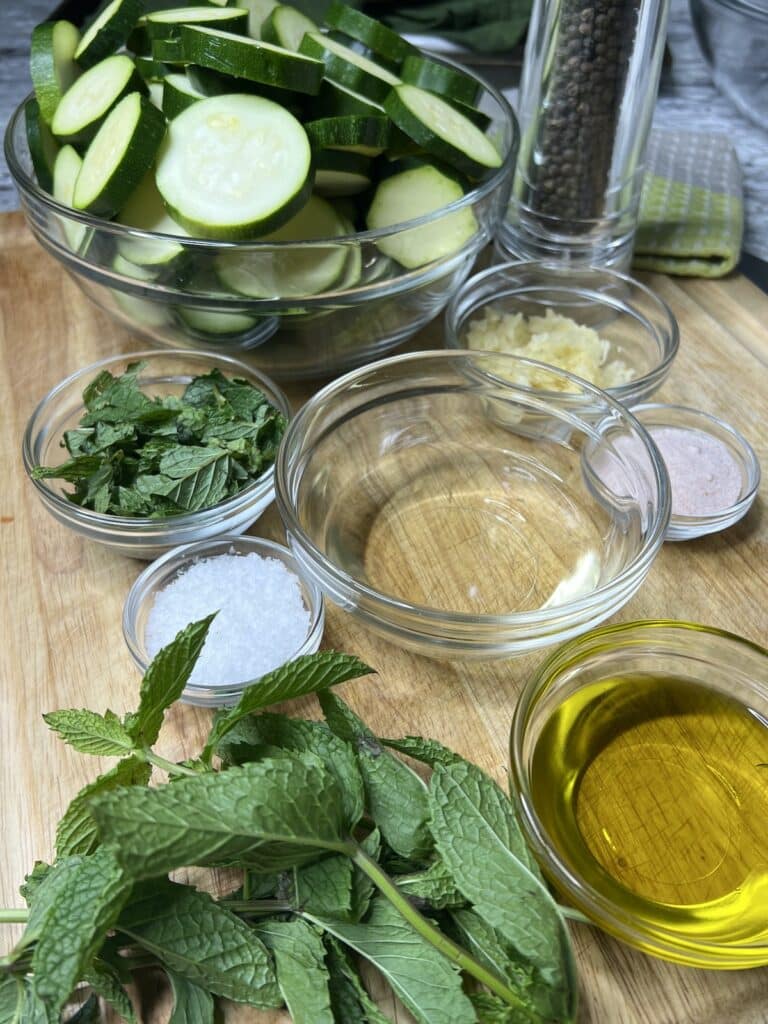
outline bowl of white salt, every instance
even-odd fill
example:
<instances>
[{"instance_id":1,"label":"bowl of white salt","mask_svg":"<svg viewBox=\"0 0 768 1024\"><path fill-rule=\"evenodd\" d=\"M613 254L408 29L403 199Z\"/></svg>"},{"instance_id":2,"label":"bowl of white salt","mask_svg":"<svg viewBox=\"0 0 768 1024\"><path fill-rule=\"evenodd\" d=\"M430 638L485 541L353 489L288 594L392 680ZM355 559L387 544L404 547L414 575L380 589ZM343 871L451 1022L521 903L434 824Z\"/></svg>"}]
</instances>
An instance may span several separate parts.
<instances>
[{"instance_id":1,"label":"bowl of white salt","mask_svg":"<svg viewBox=\"0 0 768 1024\"><path fill-rule=\"evenodd\" d=\"M284 546L264 538L243 535L227 536L174 548L149 565L135 581L127 597L123 613L123 632L130 654L143 673L155 655L187 625L216 612L204 646L181 698L184 702L205 707L220 707L235 704L245 688L286 662L318 650L324 629L324 608L321 590L302 575L293 554Z\"/></svg>"}]
</instances>

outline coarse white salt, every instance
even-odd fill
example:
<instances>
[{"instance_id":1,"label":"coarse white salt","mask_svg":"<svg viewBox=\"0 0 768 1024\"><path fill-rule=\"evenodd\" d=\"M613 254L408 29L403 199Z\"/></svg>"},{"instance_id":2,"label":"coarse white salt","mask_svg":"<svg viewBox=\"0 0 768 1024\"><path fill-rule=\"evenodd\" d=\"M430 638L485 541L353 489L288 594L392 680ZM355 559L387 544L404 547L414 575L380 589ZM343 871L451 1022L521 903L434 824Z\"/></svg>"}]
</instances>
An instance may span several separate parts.
<instances>
[{"instance_id":1,"label":"coarse white salt","mask_svg":"<svg viewBox=\"0 0 768 1024\"><path fill-rule=\"evenodd\" d=\"M298 577L277 559L250 553L245 555L227 554L198 560L182 571L157 594L147 620L145 644L151 658L184 627L214 612L218 612L210 628L205 644L189 681L189 685L216 686L250 682L291 659L306 640L310 626L310 614L303 601Z\"/></svg>"}]
</instances>

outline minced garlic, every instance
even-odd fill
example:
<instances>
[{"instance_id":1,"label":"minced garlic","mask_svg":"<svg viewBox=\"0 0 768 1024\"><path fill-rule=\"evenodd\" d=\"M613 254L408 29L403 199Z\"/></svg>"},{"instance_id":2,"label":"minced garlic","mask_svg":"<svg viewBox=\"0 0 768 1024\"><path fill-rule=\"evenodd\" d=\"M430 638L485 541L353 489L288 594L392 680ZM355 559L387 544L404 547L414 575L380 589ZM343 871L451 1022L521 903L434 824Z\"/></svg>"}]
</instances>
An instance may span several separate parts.
<instances>
[{"instance_id":1,"label":"minced garlic","mask_svg":"<svg viewBox=\"0 0 768 1024\"><path fill-rule=\"evenodd\" d=\"M613 387L629 382L635 374L622 360L616 359L607 362L610 352L610 342L600 337L595 330L547 308L544 316L525 317L522 313L507 313L490 306L484 309L482 314L469 322L467 333L467 344L470 349L517 355L563 369L602 388ZM576 387L565 381L557 381L544 372L525 367L519 367L515 377L516 383L548 390L577 391Z\"/></svg>"}]
</instances>

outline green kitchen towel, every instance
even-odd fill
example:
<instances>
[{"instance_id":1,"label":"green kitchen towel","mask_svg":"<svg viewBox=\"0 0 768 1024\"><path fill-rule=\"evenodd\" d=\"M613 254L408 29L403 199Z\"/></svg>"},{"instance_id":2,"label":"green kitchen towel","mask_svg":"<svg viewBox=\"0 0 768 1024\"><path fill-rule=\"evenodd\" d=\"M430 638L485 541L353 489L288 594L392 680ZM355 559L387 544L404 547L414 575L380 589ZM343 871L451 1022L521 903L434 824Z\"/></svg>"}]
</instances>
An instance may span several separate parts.
<instances>
[{"instance_id":1,"label":"green kitchen towel","mask_svg":"<svg viewBox=\"0 0 768 1024\"><path fill-rule=\"evenodd\" d=\"M633 261L634 267L683 276L720 277L730 272L739 262L743 229L743 212L741 172L736 155L726 136L717 134L675 131L654 131L650 138Z\"/></svg>"}]
</instances>

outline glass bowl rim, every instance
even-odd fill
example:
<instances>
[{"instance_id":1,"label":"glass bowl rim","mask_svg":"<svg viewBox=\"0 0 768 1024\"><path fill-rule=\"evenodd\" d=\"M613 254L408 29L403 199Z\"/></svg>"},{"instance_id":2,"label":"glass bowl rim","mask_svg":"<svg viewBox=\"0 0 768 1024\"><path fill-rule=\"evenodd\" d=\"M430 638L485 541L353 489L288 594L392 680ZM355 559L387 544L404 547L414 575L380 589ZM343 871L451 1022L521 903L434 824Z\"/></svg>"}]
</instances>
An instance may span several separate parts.
<instances>
[{"instance_id":1,"label":"glass bowl rim","mask_svg":"<svg viewBox=\"0 0 768 1024\"><path fill-rule=\"evenodd\" d=\"M164 242L175 241L187 247L215 252L231 251L266 252L309 247L372 242L432 223L459 210L470 207L495 191L513 171L513 161L509 158L516 153L520 140L520 129L517 117L511 105L501 91L473 70L442 55L431 55L430 58L468 74L492 96L510 129L511 139L508 153L502 156L501 163L486 180L471 188L460 198L425 215L382 228L326 238L280 242L248 241L229 241L162 234L134 228L72 209L60 203L38 185L21 165L13 144L17 126L24 118L28 103L34 99L34 92L29 92L12 113L5 132L4 145L5 156L12 177L18 189L60 215L92 228L129 239Z\"/></svg>"},{"instance_id":2,"label":"glass bowl rim","mask_svg":"<svg viewBox=\"0 0 768 1024\"><path fill-rule=\"evenodd\" d=\"M611 269L592 265L573 267L575 274L598 273L622 282L638 290L657 307L659 313L667 320L668 330L665 338L655 327L635 317L646 332L650 325L662 351L661 360L646 373L622 384L601 389L610 396L620 400L632 397L634 392L656 379L667 375L679 350L680 338L679 324L669 305L647 285L628 274ZM569 268L551 261L523 260L507 260L502 263L495 264L469 277L454 294L446 307L444 315L448 345L458 351L462 350L458 333L459 314L458 305L470 290L501 271L518 268L527 268L567 275ZM569 285L568 278L564 277L560 287L566 291L571 291L602 305L618 309L617 302L608 296L579 285ZM469 312L484 308L493 300L489 297L476 304ZM554 394L541 389L527 388L541 395ZM483 350L463 349L472 352Z\"/></svg>"},{"instance_id":3,"label":"glass bowl rim","mask_svg":"<svg viewBox=\"0 0 768 1024\"><path fill-rule=\"evenodd\" d=\"M718 627L682 620L650 618L600 626L566 641L549 654L523 686L513 712L509 741L510 783L513 798L518 805L520 818L527 844L533 848L549 873L568 896L574 894L592 923L638 948L651 949L659 955L673 960L690 948L679 940L681 935L673 929L654 924L652 930L639 929L633 919L566 865L544 836L544 832L531 798L528 774L522 763L522 747L530 711L562 670L590 656L596 650L605 650L605 638L626 636L629 640L632 634L661 628L679 631L680 635L704 633L748 649L763 658L768 660L768 649L754 641ZM725 947L715 942L703 942L697 939L697 948L708 951L712 959L696 966L713 968L719 962L718 953ZM612 651L623 649L623 643L610 646ZM765 956L768 962L768 943Z\"/></svg>"},{"instance_id":4,"label":"glass bowl rim","mask_svg":"<svg viewBox=\"0 0 768 1024\"><path fill-rule=\"evenodd\" d=\"M646 561L652 561L663 543L671 506L671 496L666 468L647 431L627 407L594 385L566 371L532 360L507 354L487 353L464 349L442 349L405 353L367 364L332 381L310 398L289 423L279 448L275 464L275 499L281 519L289 536L294 537L313 562L345 592L364 597L381 611L398 614L417 614L419 618L435 626L484 626L513 627L543 625L590 612L632 580ZM478 358L513 360L566 378L596 397L611 411L619 413L639 435L648 452L659 498L655 512L653 527L640 550L627 566L608 582L577 599L554 607L500 615L485 615L442 611L429 606L413 604L383 593L355 579L336 566L309 538L298 520L288 482L293 470L288 465L288 440L299 434L305 422L313 416L318 405L333 397L341 390L354 390L361 377L386 367L427 359L445 361ZM490 382L513 391L519 390L526 398L537 391L490 374L485 375ZM541 391L543 399L560 398L561 393ZM565 410L575 403L562 401ZM590 424L586 419L582 426L588 431ZM590 408L582 399L583 408ZM571 399L580 397L571 393Z\"/></svg>"},{"instance_id":5,"label":"glass bowl rim","mask_svg":"<svg viewBox=\"0 0 768 1024\"><path fill-rule=\"evenodd\" d=\"M176 546L149 563L135 579L124 600L122 615L122 629L124 641L135 664L143 674L152 660L145 658L136 630L138 615L148 596L147 589L167 566L168 562L177 562L174 568L176 572L195 562L199 556L205 556L207 550L223 545L248 547L253 553L278 552L290 562L292 571L308 594L310 622L305 639L301 645L281 666L307 653L316 641L321 643L325 617L324 595L316 583L304 574L293 552L285 545L268 538L243 533L239 534L226 534ZM258 678L232 684L186 684L185 692L193 695L213 693L222 699L239 697L243 691L261 679L263 675Z\"/></svg>"},{"instance_id":6,"label":"glass bowl rim","mask_svg":"<svg viewBox=\"0 0 768 1024\"><path fill-rule=\"evenodd\" d=\"M50 502L69 520L107 531L120 529L135 533L144 531L155 534L164 534L200 525L236 510L253 499L260 498L274 486L274 462L265 472L236 494L212 506L194 511L160 518L122 516L96 512L77 505L53 489L48 480L33 478L32 471L38 464L33 454L36 438L47 422L37 423L42 414L66 389L87 376L94 376L101 370L111 365L155 358L199 360L222 364L231 371L237 371L264 384L268 399L290 423L292 409L284 392L269 376L237 359L205 350L151 349L108 356L75 371L59 382L38 402L27 421L22 440L22 460L27 476L45 500Z\"/></svg>"}]
</instances>

